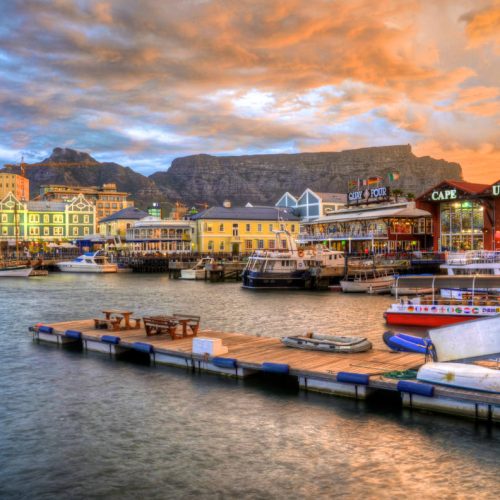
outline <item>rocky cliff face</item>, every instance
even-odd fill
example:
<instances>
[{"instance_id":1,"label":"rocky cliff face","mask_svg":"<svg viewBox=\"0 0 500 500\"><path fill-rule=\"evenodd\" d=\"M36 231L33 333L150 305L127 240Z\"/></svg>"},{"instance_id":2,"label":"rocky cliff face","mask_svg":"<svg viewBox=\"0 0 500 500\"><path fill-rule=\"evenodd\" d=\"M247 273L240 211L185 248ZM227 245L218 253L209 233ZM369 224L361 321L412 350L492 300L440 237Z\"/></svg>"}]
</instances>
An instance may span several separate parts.
<instances>
[{"instance_id":1,"label":"rocky cliff face","mask_svg":"<svg viewBox=\"0 0 500 500\"><path fill-rule=\"evenodd\" d=\"M206 202L210 204L219 204L225 199L230 199L235 204L243 204L249 201L255 204L274 204L286 190L298 196L308 187L319 192L346 192L348 181L373 176L380 176L387 180L388 173L395 171L400 173L400 180L390 183L391 188L398 188L417 195L444 179L462 179L462 172L459 164L426 157L417 157L412 153L410 144L399 146L375 147L340 152L260 155L219 157L204 154L175 159L169 171L156 173L150 177L160 189L167 188L176 192L189 204L196 202Z\"/></svg>"},{"instance_id":2,"label":"rocky cliff face","mask_svg":"<svg viewBox=\"0 0 500 500\"><path fill-rule=\"evenodd\" d=\"M88 154L69 149L55 148L51 156L38 164L28 165L26 170L32 196L37 195L41 184L58 184L96 186L111 182L116 183L119 190L131 193L138 206L143 207L152 201L162 202L167 206L181 200L189 206L202 203L219 206L226 199L230 199L236 206L250 202L254 204L274 204L286 190L298 196L308 187L319 192L346 192L348 181L381 175L386 181L388 172L396 171L400 173L400 179L390 184L391 188L398 188L418 195L444 179L463 179L460 164L424 157L417 157L413 154L410 145L366 148L339 152L261 155L218 157L203 154L175 159L168 171L155 173L148 178L116 163L100 163ZM19 168L11 168L4 170L19 173Z\"/></svg>"}]
</instances>

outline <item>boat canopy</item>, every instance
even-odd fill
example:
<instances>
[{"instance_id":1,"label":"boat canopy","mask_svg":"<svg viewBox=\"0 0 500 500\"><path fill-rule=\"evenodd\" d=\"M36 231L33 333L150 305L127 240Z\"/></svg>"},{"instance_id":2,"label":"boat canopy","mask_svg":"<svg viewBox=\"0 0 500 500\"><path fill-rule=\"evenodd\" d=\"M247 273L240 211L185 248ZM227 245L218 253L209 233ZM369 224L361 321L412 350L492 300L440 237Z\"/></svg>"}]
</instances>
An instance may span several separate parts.
<instances>
[{"instance_id":1,"label":"boat canopy","mask_svg":"<svg viewBox=\"0 0 500 500\"><path fill-rule=\"evenodd\" d=\"M444 288L467 289L496 289L500 288L500 276L492 275L458 275L454 276L444 275L438 275L404 276L398 276L395 285L396 287L417 288L430 288L439 289Z\"/></svg>"}]
</instances>

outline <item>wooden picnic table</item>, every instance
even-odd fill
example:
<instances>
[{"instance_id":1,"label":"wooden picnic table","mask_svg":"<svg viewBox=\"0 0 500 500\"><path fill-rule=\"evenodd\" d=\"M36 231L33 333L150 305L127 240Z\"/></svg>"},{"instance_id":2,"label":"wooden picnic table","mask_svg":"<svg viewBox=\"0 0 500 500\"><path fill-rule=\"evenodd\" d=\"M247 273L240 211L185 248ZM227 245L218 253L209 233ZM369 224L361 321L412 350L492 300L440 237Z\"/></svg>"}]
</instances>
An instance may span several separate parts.
<instances>
[{"instance_id":1,"label":"wooden picnic table","mask_svg":"<svg viewBox=\"0 0 500 500\"><path fill-rule=\"evenodd\" d=\"M147 336L161 334L166 332L173 338L171 339L189 337L188 326L191 330L192 336L196 336L198 331L200 318L197 316L177 314L171 315L160 315L145 317L143 319ZM177 326L181 324L182 331L179 335L177 332Z\"/></svg>"},{"instance_id":2,"label":"wooden picnic table","mask_svg":"<svg viewBox=\"0 0 500 500\"><path fill-rule=\"evenodd\" d=\"M133 313L132 311L111 309L101 311L105 314L106 321L114 318L119 319L121 324L121 319L125 320L124 321L124 329L131 329L130 320Z\"/></svg>"}]
</instances>

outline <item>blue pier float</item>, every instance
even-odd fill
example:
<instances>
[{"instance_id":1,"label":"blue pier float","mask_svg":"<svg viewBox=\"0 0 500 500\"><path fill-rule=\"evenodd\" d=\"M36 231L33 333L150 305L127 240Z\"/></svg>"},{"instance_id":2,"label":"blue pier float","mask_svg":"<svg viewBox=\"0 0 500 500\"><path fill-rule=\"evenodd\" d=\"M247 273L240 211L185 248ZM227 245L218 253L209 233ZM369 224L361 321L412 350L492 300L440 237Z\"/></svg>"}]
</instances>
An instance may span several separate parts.
<instances>
[{"instance_id":1,"label":"blue pier float","mask_svg":"<svg viewBox=\"0 0 500 500\"><path fill-rule=\"evenodd\" d=\"M101 342L117 345L120 341L121 340L120 337L111 335L103 335L101 338Z\"/></svg>"},{"instance_id":2,"label":"blue pier float","mask_svg":"<svg viewBox=\"0 0 500 500\"><path fill-rule=\"evenodd\" d=\"M337 382L349 383L359 385L369 385L369 375L360 373L344 372L339 372L337 375Z\"/></svg>"},{"instance_id":3,"label":"blue pier float","mask_svg":"<svg viewBox=\"0 0 500 500\"><path fill-rule=\"evenodd\" d=\"M287 375L289 374L289 365L280 363L264 362L262 365L262 371L268 373L280 374Z\"/></svg>"},{"instance_id":4,"label":"blue pier float","mask_svg":"<svg viewBox=\"0 0 500 500\"><path fill-rule=\"evenodd\" d=\"M213 365L220 368L234 369L237 365L237 360L233 358L215 357L212 360Z\"/></svg>"},{"instance_id":5,"label":"blue pier float","mask_svg":"<svg viewBox=\"0 0 500 500\"><path fill-rule=\"evenodd\" d=\"M49 326L42 325L38 327L38 332L41 333L53 334L53 328Z\"/></svg>"},{"instance_id":6,"label":"blue pier float","mask_svg":"<svg viewBox=\"0 0 500 500\"><path fill-rule=\"evenodd\" d=\"M154 348L153 345L147 343L139 342L133 342L131 346L133 350L144 353L150 354L154 352Z\"/></svg>"},{"instance_id":7,"label":"blue pier float","mask_svg":"<svg viewBox=\"0 0 500 500\"><path fill-rule=\"evenodd\" d=\"M427 384L412 382L410 381L402 380L397 383L397 390L400 392L405 392L411 394L415 394L428 397L433 397L434 393L434 386Z\"/></svg>"},{"instance_id":8,"label":"blue pier float","mask_svg":"<svg viewBox=\"0 0 500 500\"><path fill-rule=\"evenodd\" d=\"M81 340L82 336L82 332L74 330L66 330L64 334L65 337L77 340Z\"/></svg>"}]
</instances>

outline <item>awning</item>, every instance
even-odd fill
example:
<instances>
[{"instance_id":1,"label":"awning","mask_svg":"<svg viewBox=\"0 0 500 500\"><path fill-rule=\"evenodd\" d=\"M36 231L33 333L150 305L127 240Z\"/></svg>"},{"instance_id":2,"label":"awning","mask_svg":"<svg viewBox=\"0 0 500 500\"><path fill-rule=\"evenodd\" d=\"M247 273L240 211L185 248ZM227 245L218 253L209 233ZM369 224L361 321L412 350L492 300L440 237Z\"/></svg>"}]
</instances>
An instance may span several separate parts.
<instances>
[{"instance_id":1,"label":"awning","mask_svg":"<svg viewBox=\"0 0 500 500\"><path fill-rule=\"evenodd\" d=\"M413 207L389 207L372 210L354 210L344 211L316 219L311 223L321 223L338 222L357 221L378 219L387 218L412 218L429 217L431 216L430 212Z\"/></svg>"},{"instance_id":2,"label":"awning","mask_svg":"<svg viewBox=\"0 0 500 500\"><path fill-rule=\"evenodd\" d=\"M491 275L485 276L450 276L446 275L426 276L406 276L402 275L397 279L396 284L398 287L413 288L429 288L433 287L436 289L444 288L461 289L467 288L482 289L495 289L500 288L500 276Z\"/></svg>"}]
</instances>

